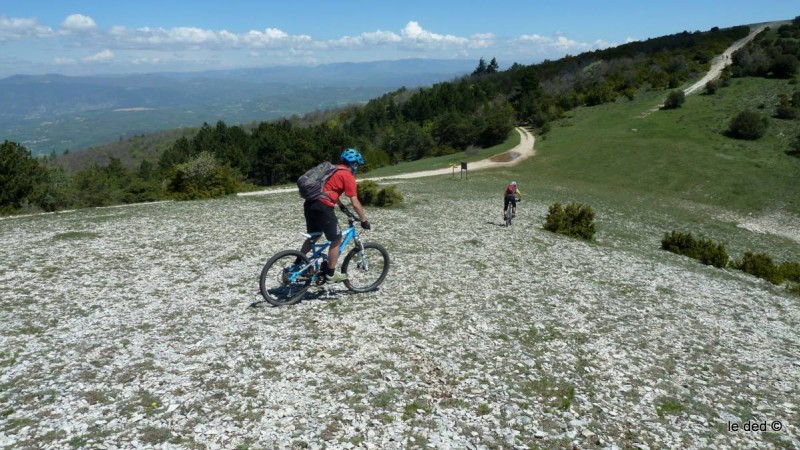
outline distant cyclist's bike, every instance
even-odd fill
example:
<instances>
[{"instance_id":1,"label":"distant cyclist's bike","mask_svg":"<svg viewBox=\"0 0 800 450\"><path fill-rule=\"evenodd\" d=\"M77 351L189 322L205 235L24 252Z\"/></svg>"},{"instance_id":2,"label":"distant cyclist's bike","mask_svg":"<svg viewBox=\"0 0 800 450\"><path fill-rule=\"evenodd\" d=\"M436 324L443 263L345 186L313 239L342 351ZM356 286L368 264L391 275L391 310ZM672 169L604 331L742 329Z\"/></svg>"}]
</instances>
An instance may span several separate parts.
<instances>
[{"instance_id":1,"label":"distant cyclist's bike","mask_svg":"<svg viewBox=\"0 0 800 450\"><path fill-rule=\"evenodd\" d=\"M331 241L316 243L322 233L302 234L307 238L312 239L311 255L307 256L296 250L285 250L277 253L266 262L259 279L260 291L266 301L275 306L291 305L300 301L312 284L318 286L325 285L325 276L321 270L327 262L328 256L326 251L330 245ZM343 238L339 247L340 255L345 255L341 266L341 272L347 274L349 278L343 283L351 291L359 293L377 290L386 277L390 266L389 253L379 244L371 242L362 242L355 226L358 219L351 211L343 207L342 211L348 216L349 226L343 234ZM346 255L345 250L351 242L353 247Z\"/></svg>"},{"instance_id":2,"label":"distant cyclist's bike","mask_svg":"<svg viewBox=\"0 0 800 450\"><path fill-rule=\"evenodd\" d=\"M508 227L512 225L514 220L513 207L511 202L509 202L506 207L504 214L504 222L506 227ZM521 202L521 198L515 201L518 203Z\"/></svg>"}]
</instances>

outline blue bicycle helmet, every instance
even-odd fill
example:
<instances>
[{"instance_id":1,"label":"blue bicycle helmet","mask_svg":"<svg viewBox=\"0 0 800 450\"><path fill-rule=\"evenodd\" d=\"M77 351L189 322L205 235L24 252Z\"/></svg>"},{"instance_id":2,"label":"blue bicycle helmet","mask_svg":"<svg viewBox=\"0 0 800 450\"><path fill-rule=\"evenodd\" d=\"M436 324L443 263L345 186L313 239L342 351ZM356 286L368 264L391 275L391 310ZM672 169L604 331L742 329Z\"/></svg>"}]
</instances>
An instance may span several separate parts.
<instances>
[{"instance_id":1,"label":"blue bicycle helmet","mask_svg":"<svg viewBox=\"0 0 800 450\"><path fill-rule=\"evenodd\" d=\"M348 148L341 153L340 157L342 161L350 166L355 173L359 165L364 165L365 162L360 152L352 148Z\"/></svg>"}]
</instances>

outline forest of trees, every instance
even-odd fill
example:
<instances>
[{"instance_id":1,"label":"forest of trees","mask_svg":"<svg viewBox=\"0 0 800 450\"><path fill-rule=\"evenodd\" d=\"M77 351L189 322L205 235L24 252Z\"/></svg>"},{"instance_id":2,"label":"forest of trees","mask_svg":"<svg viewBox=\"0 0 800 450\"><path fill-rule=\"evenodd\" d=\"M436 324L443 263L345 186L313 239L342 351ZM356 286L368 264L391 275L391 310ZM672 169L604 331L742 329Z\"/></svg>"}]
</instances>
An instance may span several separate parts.
<instances>
[{"instance_id":1,"label":"forest of trees","mask_svg":"<svg viewBox=\"0 0 800 450\"><path fill-rule=\"evenodd\" d=\"M22 210L47 210L137 202L167 198L190 199L229 194L239 190L291 182L320 160L334 160L342 148L355 147L363 152L368 163L365 169L463 151L471 147L489 147L505 140L516 124L527 124L546 134L550 122L576 106L591 106L633 97L641 90L673 89L708 69L709 61L736 40L748 35L748 26L691 33L686 32L525 66L516 63L502 72L493 57L488 65L482 57L472 74L452 81L414 90L401 88L361 105L252 125L203 124L196 132L176 139L155 157L125 165L114 156L105 164L94 163L87 167L66 169L56 156L35 160L25 148L10 141L0 146L0 212L7 214ZM737 56L741 69L737 76L749 75L754 68L740 61L761 60L769 54L771 74L796 72L797 45L767 42L774 50L748 50L748 57ZM779 31L781 36L796 33L798 18L793 25ZM785 61L783 55L794 55L795 67Z\"/></svg>"}]
</instances>

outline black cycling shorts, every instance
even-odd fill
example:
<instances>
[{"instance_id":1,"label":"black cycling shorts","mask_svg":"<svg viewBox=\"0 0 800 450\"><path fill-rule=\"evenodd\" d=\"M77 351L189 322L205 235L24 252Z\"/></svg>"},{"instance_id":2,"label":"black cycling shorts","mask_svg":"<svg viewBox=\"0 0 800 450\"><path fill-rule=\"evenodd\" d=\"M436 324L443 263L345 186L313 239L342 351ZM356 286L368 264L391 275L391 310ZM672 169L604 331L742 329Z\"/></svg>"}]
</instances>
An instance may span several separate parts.
<instances>
[{"instance_id":1,"label":"black cycling shorts","mask_svg":"<svg viewBox=\"0 0 800 450\"><path fill-rule=\"evenodd\" d=\"M333 241L342 235L338 225L338 221L333 207L330 207L319 201L304 202L304 214L308 233L322 232L328 241Z\"/></svg>"},{"instance_id":2,"label":"black cycling shorts","mask_svg":"<svg viewBox=\"0 0 800 450\"><path fill-rule=\"evenodd\" d=\"M510 194L505 196L504 201L504 209L505 211L508 207L508 206L510 202L515 209L516 206L516 195L514 194Z\"/></svg>"}]
</instances>

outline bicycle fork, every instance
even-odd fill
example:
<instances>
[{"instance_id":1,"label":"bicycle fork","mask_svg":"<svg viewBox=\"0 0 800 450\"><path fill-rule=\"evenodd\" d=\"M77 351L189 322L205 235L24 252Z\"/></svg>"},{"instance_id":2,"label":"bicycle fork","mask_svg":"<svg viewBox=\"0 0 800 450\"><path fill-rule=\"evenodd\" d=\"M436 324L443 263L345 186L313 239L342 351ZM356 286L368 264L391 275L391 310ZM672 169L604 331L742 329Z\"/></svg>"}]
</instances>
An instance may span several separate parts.
<instances>
[{"instance_id":1,"label":"bicycle fork","mask_svg":"<svg viewBox=\"0 0 800 450\"><path fill-rule=\"evenodd\" d=\"M358 239L355 244L359 250L356 254L356 267L361 270L366 271L369 269L369 265L366 256L362 242Z\"/></svg>"}]
</instances>

